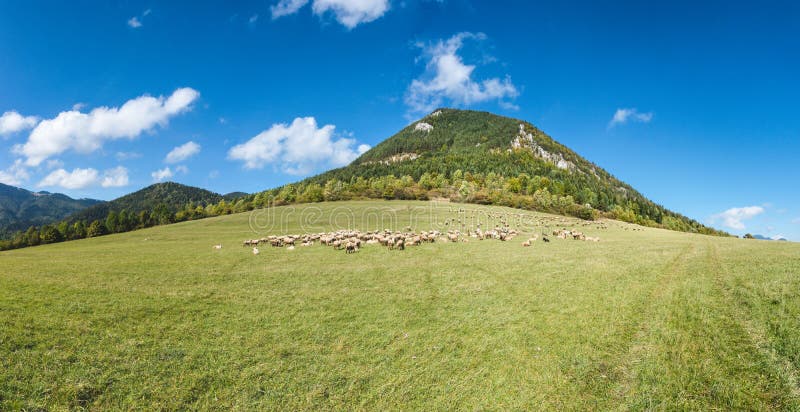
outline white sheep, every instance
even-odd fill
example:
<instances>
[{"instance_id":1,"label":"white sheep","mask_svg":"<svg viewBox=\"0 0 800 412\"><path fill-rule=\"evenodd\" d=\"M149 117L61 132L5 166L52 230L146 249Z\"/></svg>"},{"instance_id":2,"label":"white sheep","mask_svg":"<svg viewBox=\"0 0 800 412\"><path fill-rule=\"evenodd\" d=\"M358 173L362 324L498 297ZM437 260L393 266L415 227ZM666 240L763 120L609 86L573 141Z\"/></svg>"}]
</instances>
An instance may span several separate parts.
<instances>
[{"instance_id":1,"label":"white sheep","mask_svg":"<svg viewBox=\"0 0 800 412\"><path fill-rule=\"evenodd\" d=\"M256 247L254 247L252 251L253 255L258 255L260 252L258 248Z\"/></svg>"}]
</instances>

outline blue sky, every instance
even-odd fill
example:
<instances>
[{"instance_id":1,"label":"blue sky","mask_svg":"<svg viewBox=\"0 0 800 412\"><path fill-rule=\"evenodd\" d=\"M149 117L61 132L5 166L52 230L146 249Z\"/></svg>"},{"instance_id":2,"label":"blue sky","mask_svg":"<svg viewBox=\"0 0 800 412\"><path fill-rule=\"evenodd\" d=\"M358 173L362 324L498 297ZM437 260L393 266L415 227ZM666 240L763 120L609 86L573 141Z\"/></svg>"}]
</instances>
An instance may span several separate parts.
<instances>
[{"instance_id":1,"label":"blue sky","mask_svg":"<svg viewBox=\"0 0 800 412\"><path fill-rule=\"evenodd\" d=\"M795 2L767 2L757 6L743 2L510 2L393 0L265 0L252 2L0 2L0 183L108 200L160 180L172 180L221 192L263 190L345 163L437 105L486 110L530 121L561 142L669 208L736 234L749 232L800 240L800 174L794 161L800 152L800 56L800 5Z\"/></svg>"}]
</instances>

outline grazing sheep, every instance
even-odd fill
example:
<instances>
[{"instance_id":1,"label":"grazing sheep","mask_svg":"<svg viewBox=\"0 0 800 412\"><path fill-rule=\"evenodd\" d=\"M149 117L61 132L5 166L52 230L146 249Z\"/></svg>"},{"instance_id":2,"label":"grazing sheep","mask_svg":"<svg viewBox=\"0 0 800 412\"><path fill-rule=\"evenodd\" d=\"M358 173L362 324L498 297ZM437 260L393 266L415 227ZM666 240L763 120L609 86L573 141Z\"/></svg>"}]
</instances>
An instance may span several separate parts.
<instances>
[{"instance_id":1,"label":"grazing sheep","mask_svg":"<svg viewBox=\"0 0 800 412\"><path fill-rule=\"evenodd\" d=\"M363 232L356 230L340 230L333 232L322 232L315 234L300 234L272 235L264 238L244 240L243 246L253 246L253 254L258 254L257 246L268 242L275 247L284 247L288 250L294 250L296 245L305 247L311 246L317 241L324 245L331 246L337 250L345 250L348 254L357 252L363 245L380 244L391 250L405 250L406 245L419 246L425 243L432 243L437 240L454 243L469 242L473 237L480 240L489 239L494 239L502 241L509 241L521 233L517 230L510 228L508 222L503 219L502 226L498 225L489 230L475 229L466 229L461 219L450 218L449 223L461 222L462 230L450 229L445 233L435 230L415 232L408 226L405 231L394 231L389 229ZM539 238L535 236L523 242L523 246L529 247ZM560 236L563 232L572 233L565 230L558 231ZM222 248L221 244L214 249Z\"/></svg>"},{"instance_id":2,"label":"grazing sheep","mask_svg":"<svg viewBox=\"0 0 800 412\"><path fill-rule=\"evenodd\" d=\"M551 241L545 236L543 236L542 239L543 242L549 243Z\"/></svg>"},{"instance_id":3,"label":"grazing sheep","mask_svg":"<svg viewBox=\"0 0 800 412\"><path fill-rule=\"evenodd\" d=\"M212 248L216 250L221 250L222 248L222 244L216 244L218 245L213 245Z\"/></svg>"}]
</instances>

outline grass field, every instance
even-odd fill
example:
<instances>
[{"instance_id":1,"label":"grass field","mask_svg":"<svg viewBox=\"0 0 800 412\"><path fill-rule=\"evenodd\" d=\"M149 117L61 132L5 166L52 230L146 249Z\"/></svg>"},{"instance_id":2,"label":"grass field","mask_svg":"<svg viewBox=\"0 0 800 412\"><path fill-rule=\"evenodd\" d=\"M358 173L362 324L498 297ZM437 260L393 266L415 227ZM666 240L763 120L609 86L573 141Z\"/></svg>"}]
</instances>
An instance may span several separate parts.
<instances>
[{"instance_id":1,"label":"grass field","mask_svg":"<svg viewBox=\"0 0 800 412\"><path fill-rule=\"evenodd\" d=\"M257 257L241 245L242 240L258 236L250 228L269 221L265 211L164 226L122 234L0 253L0 410L218 409L223 410L413 409L640 410L800 410L800 244L706 237L608 222L608 228L582 227L587 234L601 237L600 243L555 239L523 249L520 237L510 242L433 243L396 252L371 244L351 256L321 245L289 251L265 246ZM346 202L274 209L276 225L268 233L330 230L330 224L367 230L389 225L426 230L452 217L466 222L473 210L518 213L511 209L416 202ZM525 213L525 231L539 234L544 228L530 224L545 215ZM374 219L375 209L386 219Z\"/></svg>"}]
</instances>

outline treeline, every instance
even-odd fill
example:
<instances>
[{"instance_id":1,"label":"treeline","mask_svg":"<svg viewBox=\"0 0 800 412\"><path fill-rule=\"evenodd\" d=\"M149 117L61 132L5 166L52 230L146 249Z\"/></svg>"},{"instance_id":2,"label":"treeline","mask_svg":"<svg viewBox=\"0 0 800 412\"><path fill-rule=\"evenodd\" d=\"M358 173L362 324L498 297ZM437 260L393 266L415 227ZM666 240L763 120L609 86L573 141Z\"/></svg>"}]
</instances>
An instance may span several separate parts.
<instances>
[{"instance_id":1,"label":"treeline","mask_svg":"<svg viewBox=\"0 0 800 412\"><path fill-rule=\"evenodd\" d=\"M5 250L100 236L116 233L121 233L154 226L208 217L231 212L224 200L217 204L204 207L190 203L180 210L174 211L166 204L160 204L150 211L130 212L126 210L118 211L110 211L105 218L88 221L83 219L67 219L57 223L45 225L39 227L33 226L24 231L15 232L8 240L0 240L0 250Z\"/></svg>"},{"instance_id":2,"label":"treeline","mask_svg":"<svg viewBox=\"0 0 800 412\"><path fill-rule=\"evenodd\" d=\"M417 179L409 175L399 177L392 175L366 178L361 176L348 180L330 179L321 184L311 179L231 200L223 200L203 206L191 202L176 211L162 202L152 210L132 213L125 210L109 212L105 219L85 220L65 220L55 224L34 227L15 233L11 239L0 242L0 249L4 250L119 233L154 226L248 211L266 207L313 202L369 199L406 200L428 200L442 198L457 202L506 206L520 209L568 215L588 220L605 217L652 227L658 227L680 231L725 236L729 234L705 226L695 221L668 211L645 215L640 204L630 201L602 210L583 200L597 198L595 194L585 193L579 198L564 192L563 187L546 177L523 174L507 177L491 172L486 175L467 173L457 170L451 175L424 173Z\"/></svg>"}]
</instances>

